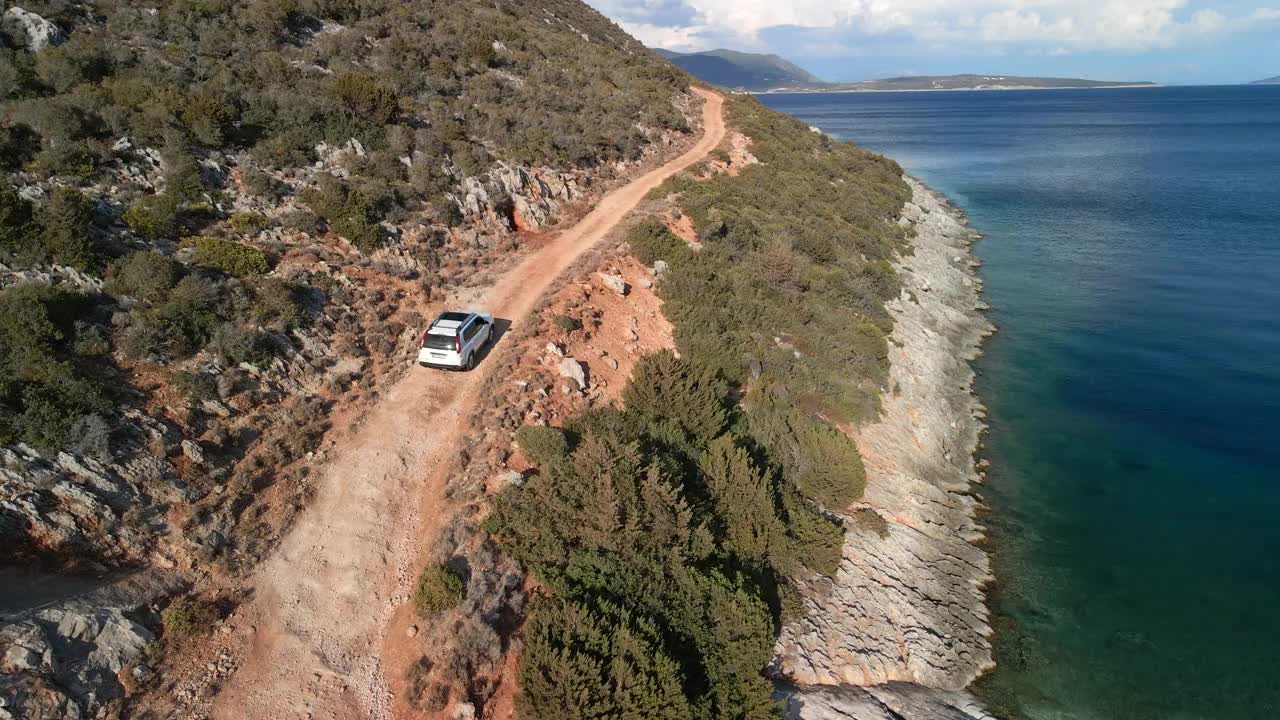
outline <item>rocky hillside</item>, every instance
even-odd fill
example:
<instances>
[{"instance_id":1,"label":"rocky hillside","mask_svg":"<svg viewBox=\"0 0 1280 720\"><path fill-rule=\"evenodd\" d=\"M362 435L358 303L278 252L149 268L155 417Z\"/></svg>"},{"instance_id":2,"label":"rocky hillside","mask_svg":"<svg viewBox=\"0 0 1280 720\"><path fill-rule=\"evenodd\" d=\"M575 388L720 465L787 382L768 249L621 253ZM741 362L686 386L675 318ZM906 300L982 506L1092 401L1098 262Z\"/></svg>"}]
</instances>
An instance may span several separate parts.
<instances>
[{"instance_id":1,"label":"rocky hillside","mask_svg":"<svg viewBox=\"0 0 1280 720\"><path fill-rule=\"evenodd\" d=\"M70 717L115 703L159 661L151 639L175 640L208 627L235 597L169 602L171 590L241 575L265 555L308 499L313 463L322 461L333 413L373 401L404 368L430 302L452 289L479 283L545 227L689 133L687 79L584 5L566 0L527 3L486 0L330 3L307 0L213 1L158 4L33 2L6 10L0 29L0 496L0 565L24 563L60 576L89 573L98 589L140 570L148 580L105 595L70 591L33 606L0 606L0 716Z\"/></svg>"}]
</instances>

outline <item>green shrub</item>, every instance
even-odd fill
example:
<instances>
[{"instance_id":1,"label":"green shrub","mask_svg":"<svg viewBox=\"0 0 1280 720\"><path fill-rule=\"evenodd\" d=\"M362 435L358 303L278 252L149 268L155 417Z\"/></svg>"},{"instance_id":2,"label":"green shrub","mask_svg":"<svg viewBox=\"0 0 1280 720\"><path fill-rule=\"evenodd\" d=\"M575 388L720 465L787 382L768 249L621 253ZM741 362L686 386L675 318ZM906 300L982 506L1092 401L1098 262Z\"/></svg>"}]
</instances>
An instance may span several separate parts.
<instances>
[{"instance_id":1,"label":"green shrub","mask_svg":"<svg viewBox=\"0 0 1280 720\"><path fill-rule=\"evenodd\" d=\"M306 319L301 287L282 279L269 277L256 280L250 286L252 295L251 316L255 322L280 330L289 330L299 325Z\"/></svg>"},{"instance_id":2,"label":"green shrub","mask_svg":"<svg viewBox=\"0 0 1280 720\"><path fill-rule=\"evenodd\" d=\"M432 564L425 568L419 577L414 596L415 609L420 617L429 617L459 605L465 597L465 590L461 578L453 571L444 565Z\"/></svg>"},{"instance_id":3,"label":"green shrub","mask_svg":"<svg viewBox=\"0 0 1280 720\"><path fill-rule=\"evenodd\" d=\"M495 500L486 524L498 544L531 570L556 598L530 608L521 662L522 712L531 717L549 717L589 705L645 717L670 710L685 718L690 708L707 717L771 718L771 684L760 674L771 656L786 575L815 570L832 573L839 560L841 531L780 477L769 457L748 437L725 403L726 386L694 365L665 352L643 358L624 393L625 409L596 409L572 421L565 430L525 427L516 434L521 447L540 467L520 488L507 488ZM611 685L613 667L642 668L634 686ZM642 664L627 654L633 649L646 659Z\"/></svg>"},{"instance_id":4,"label":"green shrub","mask_svg":"<svg viewBox=\"0 0 1280 720\"><path fill-rule=\"evenodd\" d=\"M152 251L138 251L129 254L113 263L109 269L107 288L116 294L128 296L147 303L161 302L178 282L181 276L179 265L170 258Z\"/></svg>"},{"instance_id":5,"label":"green shrub","mask_svg":"<svg viewBox=\"0 0 1280 720\"><path fill-rule=\"evenodd\" d=\"M244 363L260 366L269 362L276 352L276 346L270 338L256 329L245 328L233 323L224 323L215 330L209 342L208 349L217 356L225 365L234 366Z\"/></svg>"},{"instance_id":6,"label":"green shrub","mask_svg":"<svg viewBox=\"0 0 1280 720\"><path fill-rule=\"evenodd\" d=\"M333 81L333 92L340 105L353 118L365 120L380 126L390 121L397 112L398 102L395 92L386 86L374 75L361 72L349 72L338 75Z\"/></svg>"},{"instance_id":7,"label":"green shrub","mask_svg":"<svg viewBox=\"0 0 1280 720\"><path fill-rule=\"evenodd\" d=\"M282 224L286 227L306 233L313 236L318 236L323 230L323 224L320 219L314 213L303 210L293 210L286 213L282 218Z\"/></svg>"},{"instance_id":8,"label":"green shrub","mask_svg":"<svg viewBox=\"0 0 1280 720\"><path fill-rule=\"evenodd\" d=\"M34 236L38 229L34 222L32 205L20 196L14 187L7 182L0 185L0 250L11 257L29 254Z\"/></svg>"},{"instance_id":9,"label":"green shrub","mask_svg":"<svg viewBox=\"0 0 1280 720\"><path fill-rule=\"evenodd\" d=\"M362 214L348 214L338 217L331 225L331 229L337 234L347 239L354 245L362 250L366 251L374 249L381 244L382 232L380 226Z\"/></svg>"},{"instance_id":10,"label":"green shrub","mask_svg":"<svg viewBox=\"0 0 1280 720\"><path fill-rule=\"evenodd\" d=\"M246 244L209 236L183 238L182 244L194 247L193 262L197 265L218 270L237 277L265 274L269 269L267 254L259 249Z\"/></svg>"},{"instance_id":11,"label":"green shrub","mask_svg":"<svg viewBox=\"0 0 1280 720\"><path fill-rule=\"evenodd\" d=\"M643 356L633 370L632 379L624 390L623 399L627 410L645 418L659 435L673 444L683 444L686 440L703 446L720 435L729 420L724 398L728 388L709 369L697 366L669 351L663 351Z\"/></svg>"},{"instance_id":12,"label":"green shrub","mask_svg":"<svg viewBox=\"0 0 1280 720\"><path fill-rule=\"evenodd\" d=\"M570 333L582 329L582 322L576 318L560 314L555 314L552 318L553 324L565 333Z\"/></svg>"},{"instance_id":13,"label":"green shrub","mask_svg":"<svg viewBox=\"0 0 1280 720\"><path fill-rule=\"evenodd\" d=\"M847 435L824 421L802 411L776 394L778 389L772 385L753 389L750 399L750 425L752 434L779 465L785 478L806 496L815 499L831 512L842 512L862 494L865 484L865 471L856 445Z\"/></svg>"},{"instance_id":14,"label":"green shrub","mask_svg":"<svg viewBox=\"0 0 1280 720\"><path fill-rule=\"evenodd\" d=\"M42 450L64 449L74 440L73 425L87 416L109 412L112 407L106 385L96 367L79 354L78 349L95 350L99 348L78 347L76 322L88 314L91 303L87 298L44 286L22 286L0 291L0 446L22 441Z\"/></svg>"},{"instance_id":15,"label":"green shrub","mask_svg":"<svg viewBox=\"0 0 1280 720\"><path fill-rule=\"evenodd\" d=\"M90 233L94 217L94 203L74 188L62 187L55 190L40 215L40 224L42 228L40 255L57 264L67 265L83 270L99 267L101 259Z\"/></svg>"},{"instance_id":16,"label":"green shrub","mask_svg":"<svg viewBox=\"0 0 1280 720\"><path fill-rule=\"evenodd\" d=\"M180 202L173 196L166 193L146 198L133 204L124 212L122 219L131 230L146 239L151 240L167 238L173 235L177 228L177 216Z\"/></svg>"},{"instance_id":17,"label":"green shrub","mask_svg":"<svg viewBox=\"0 0 1280 720\"><path fill-rule=\"evenodd\" d=\"M733 437L726 435L712 441L700 460L699 470L713 501L725 540L734 553L745 559L758 562L766 560L782 541L784 527L777 515L774 498L774 486L770 478L758 469L748 453Z\"/></svg>"},{"instance_id":18,"label":"green shrub","mask_svg":"<svg viewBox=\"0 0 1280 720\"><path fill-rule=\"evenodd\" d=\"M526 458L536 465L548 465L562 460L568 452L568 445L563 432L555 428L540 426L523 426L516 432L516 441Z\"/></svg>"},{"instance_id":19,"label":"green shrub","mask_svg":"<svg viewBox=\"0 0 1280 720\"><path fill-rule=\"evenodd\" d=\"M181 641L211 632L220 617L217 606L213 603L189 596L174 599L161 613L161 619L164 635L168 640Z\"/></svg>"},{"instance_id":20,"label":"green shrub","mask_svg":"<svg viewBox=\"0 0 1280 720\"><path fill-rule=\"evenodd\" d=\"M655 218L649 218L638 223L628 231L627 238L632 254L648 266L659 260L670 262L677 257L684 257L692 253L686 242L676 235L661 221Z\"/></svg>"},{"instance_id":21,"label":"green shrub","mask_svg":"<svg viewBox=\"0 0 1280 720\"><path fill-rule=\"evenodd\" d=\"M267 227L267 218L260 213L245 211L240 211L232 214L229 219L229 223L236 232L247 235L255 234L259 231Z\"/></svg>"},{"instance_id":22,"label":"green shrub","mask_svg":"<svg viewBox=\"0 0 1280 720\"><path fill-rule=\"evenodd\" d=\"M182 278L162 302L131 312L131 322L124 334L122 345L125 354L136 359L173 360L187 357L201 349L225 320L225 299L220 289L205 278L193 275Z\"/></svg>"},{"instance_id":23,"label":"green shrub","mask_svg":"<svg viewBox=\"0 0 1280 720\"><path fill-rule=\"evenodd\" d=\"M577 603L558 598L536 599L529 609L523 635L525 645L520 657L519 678L521 693L517 699L520 716L536 720L597 717L650 718L657 720L682 720L693 717L693 709L682 691L687 682L679 662L664 649L662 633L656 624L608 601Z\"/></svg>"}]
</instances>

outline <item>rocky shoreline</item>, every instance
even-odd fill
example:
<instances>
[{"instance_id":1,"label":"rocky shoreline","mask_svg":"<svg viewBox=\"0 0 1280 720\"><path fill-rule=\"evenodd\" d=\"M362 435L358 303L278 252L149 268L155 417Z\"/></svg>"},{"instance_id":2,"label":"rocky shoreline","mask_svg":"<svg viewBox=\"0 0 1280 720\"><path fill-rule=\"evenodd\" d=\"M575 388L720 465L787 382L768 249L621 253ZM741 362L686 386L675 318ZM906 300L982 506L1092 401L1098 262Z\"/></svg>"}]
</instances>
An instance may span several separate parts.
<instances>
[{"instance_id":1,"label":"rocky shoreline","mask_svg":"<svg viewBox=\"0 0 1280 720\"><path fill-rule=\"evenodd\" d=\"M787 717L809 720L915 718L974 720L990 717L964 688L994 665L984 587L992 578L989 557L976 543L985 536L975 517L981 504L970 491L981 479L974 457L984 428L985 410L973 392L974 373L970 365L993 326L982 316L981 282L970 246L977 236L958 209L914 179L906 178L914 197L903 208L901 223L916 229L910 252L898 261L902 293L887 305L896 323L888 346L891 370L880 419L854 434L868 471L865 496L848 511L843 559L836 578L812 577L803 588L804 619L785 627L775 648L777 671L796 686L787 692Z\"/></svg>"}]
</instances>

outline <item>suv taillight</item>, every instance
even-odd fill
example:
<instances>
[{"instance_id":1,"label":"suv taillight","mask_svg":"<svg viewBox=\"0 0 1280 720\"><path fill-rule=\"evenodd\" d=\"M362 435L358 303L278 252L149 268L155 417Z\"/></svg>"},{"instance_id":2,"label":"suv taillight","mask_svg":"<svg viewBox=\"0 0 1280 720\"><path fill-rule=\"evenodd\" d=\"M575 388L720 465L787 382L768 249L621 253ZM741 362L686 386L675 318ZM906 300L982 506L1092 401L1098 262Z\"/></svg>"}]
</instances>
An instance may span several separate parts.
<instances>
[{"instance_id":1,"label":"suv taillight","mask_svg":"<svg viewBox=\"0 0 1280 720\"><path fill-rule=\"evenodd\" d=\"M462 343L461 334L456 334L455 337L456 348L456 352L460 354L462 349Z\"/></svg>"},{"instance_id":2,"label":"suv taillight","mask_svg":"<svg viewBox=\"0 0 1280 720\"><path fill-rule=\"evenodd\" d=\"M429 329L424 332L420 341L420 347L425 347L425 342L427 338L430 331Z\"/></svg>"}]
</instances>

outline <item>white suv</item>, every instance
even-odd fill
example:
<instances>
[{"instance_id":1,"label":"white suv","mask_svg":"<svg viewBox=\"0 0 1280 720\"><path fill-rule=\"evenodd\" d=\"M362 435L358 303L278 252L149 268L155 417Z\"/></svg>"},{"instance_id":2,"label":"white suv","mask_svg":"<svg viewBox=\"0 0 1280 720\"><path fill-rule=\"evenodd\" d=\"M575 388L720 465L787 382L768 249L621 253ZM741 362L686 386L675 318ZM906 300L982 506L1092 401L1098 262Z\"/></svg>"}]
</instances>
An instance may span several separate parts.
<instances>
[{"instance_id":1,"label":"white suv","mask_svg":"<svg viewBox=\"0 0 1280 720\"><path fill-rule=\"evenodd\" d=\"M472 369L478 356L486 344L493 339L493 318L492 314L475 311L446 311L436 318L422 337L417 361L424 366Z\"/></svg>"}]
</instances>

